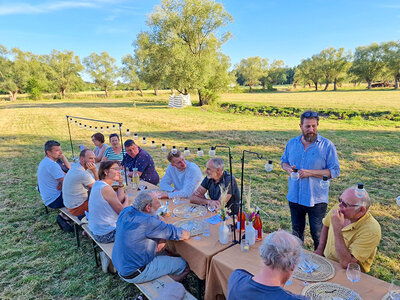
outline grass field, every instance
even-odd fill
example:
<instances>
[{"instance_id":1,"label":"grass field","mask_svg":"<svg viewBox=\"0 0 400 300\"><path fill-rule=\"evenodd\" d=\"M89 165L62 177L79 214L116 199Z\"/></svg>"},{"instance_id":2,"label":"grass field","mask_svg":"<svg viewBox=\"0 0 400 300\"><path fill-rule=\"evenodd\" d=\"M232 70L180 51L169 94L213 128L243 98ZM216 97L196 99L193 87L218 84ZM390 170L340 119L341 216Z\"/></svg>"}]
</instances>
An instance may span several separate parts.
<instances>
[{"instance_id":1,"label":"grass field","mask_svg":"<svg viewBox=\"0 0 400 300\"><path fill-rule=\"evenodd\" d=\"M245 149L262 153L266 159L273 159L275 166L274 172L266 174L263 170L264 160L258 160L251 156L246 156L245 186L251 184L255 201L267 215L263 215L264 231L268 232L281 228L290 230L290 216L285 196L287 189L287 175L279 168L279 161L287 141L299 133L297 118L265 117L231 114L200 107L190 107L183 109L167 109L166 104L167 95L157 97L150 96L121 99L61 100L41 102L24 101L10 102L0 102L0 212L0 298L73 298L96 299L129 298L136 294L136 289L115 276L107 275L94 267L91 243L84 239L82 248L77 250L73 235L62 233L55 224L56 211L46 216L40 197L35 189L37 165L43 157L43 145L46 140L53 139L60 141L66 154L71 155L65 115L69 115L123 122L123 126L151 140L171 146L208 149L213 144L231 145L233 151L233 174L240 179L240 153ZM331 183L330 201L332 206L343 189L359 181L364 182L374 201L372 212L382 226L382 239L375 262L370 273L384 280L390 280L393 273L400 273L400 209L394 201L400 193L400 124L392 121L332 120L321 120L319 130L322 135L332 140L337 148L342 171L340 177ZM229 96L232 101L271 101L271 105L311 107L322 105L329 107L346 107L346 104L373 110L385 109L389 106L399 111L398 91L367 92L363 97L357 92L336 93L350 98L335 98L333 93L325 93L331 97L317 102L324 93L277 93L270 99L271 94L247 94L223 95L221 100L226 101ZM160 149L153 150L145 146L155 160L157 170L162 176L168 163ZM83 144L91 145L89 132L72 127L73 145ZM196 158L191 156L188 160L194 160L203 170L208 157ZM221 150L216 154L226 159L228 153ZM311 247L311 237L306 235L306 247Z\"/></svg>"}]
</instances>

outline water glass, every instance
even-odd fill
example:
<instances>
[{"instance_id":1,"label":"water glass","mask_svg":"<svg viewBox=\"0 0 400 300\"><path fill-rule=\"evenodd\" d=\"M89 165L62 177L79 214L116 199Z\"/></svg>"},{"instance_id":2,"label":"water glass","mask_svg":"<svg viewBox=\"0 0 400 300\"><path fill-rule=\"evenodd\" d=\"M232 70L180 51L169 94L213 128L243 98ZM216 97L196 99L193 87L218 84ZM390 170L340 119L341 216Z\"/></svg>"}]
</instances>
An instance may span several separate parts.
<instances>
[{"instance_id":1,"label":"water glass","mask_svg":"<svg viewBox=\"0 0 400 300\"><path fill-rule=\"evenodd\" d=\"M174 197L173 199L173 203L176 205L178 205L180 203L180 199L178 197Z\"/></svg>"},{"instance_id":2,"label":"water glass","mask_svg":"<svg viewBox=\"0 0 400 300\"><path fill-rule=\"evenodd\" d=\"M242 239L241 242L241 251L244 252L249 252L250 248L249 242L245 239Z\"/></svg>"},{"instance_id":3,"label":"water glass","mask_svg":"<svg viewBox=\"0 0 400 300\"><path fill-rule=\"evenodd\" d=\"M390 285L389 290L390 299L393 300L400 300L400 280L395 278L396 279L393 279Z\"/></svg>"},{"instance_id":4,"label":"water glass","mask_svg":"<svg viewBox=\"0 0 400 300\"><path fill-rule=\"evenodd\" d=\"M203 236L207 237L210 236L210 226L209 224L205 224L203 230Z\"/></svg>"},{"instance_id":5,"label":"water glass","mask_svg":"<svg viewBox=\"0 0 400 300\"><path fill-rule=\"evenodd\" d=\"M360 279L361 272L360 270L360 266L356 263L349 263L347 267L346 274L347 277L352 283L351 299L355 298L355 294L353 284L354 286L354 283L359 281Z\"/></svg>"}]
</instances>

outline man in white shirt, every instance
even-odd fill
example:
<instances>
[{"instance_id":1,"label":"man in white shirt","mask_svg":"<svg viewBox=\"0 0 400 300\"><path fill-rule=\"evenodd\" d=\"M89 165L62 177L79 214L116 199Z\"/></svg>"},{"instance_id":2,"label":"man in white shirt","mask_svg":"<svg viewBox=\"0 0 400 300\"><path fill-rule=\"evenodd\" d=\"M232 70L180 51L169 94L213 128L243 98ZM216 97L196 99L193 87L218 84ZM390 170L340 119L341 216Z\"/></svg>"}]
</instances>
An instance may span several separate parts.
<instances>
[{"instance_id":1,"label":"man in white shirt","mask_svg":"<svg viewBox=\"0 0 400 300\"><path fill-rule=\"evenodd\" d=\"M161 180L159 186L161 190L166 191L161 194L161 198L169 198L180 197L189 198L197 188L200 184L203 178L202 173L200 169L196 164L192 162L186 161L179 150L174 154L170 151L167 158L170 163L167 169L165 174Z\"/></svg>"},{"instance_id":2,"label":"man in white shirt","mask_svg":"<svg viewBox=\"0 0 400 300\"><path fill-rule=\"evenodd\" d=\"M81 151L79 163L74 163L65 177L63 184L62 192L65 206L72 215L79 216L83 216L88 209L88 191L93 185L96 180L98 180L98 174L96 169L95 160L96 157L93 151L86 149ZM90 174L87 170L89 170L93 173L94 177Z\"/></svg>"},{"instance_id":3,"label":"man in white shirt","mask_svg":"<svg viewBox=\"0 0 400 300\"><path fill-rule=\"evenodd\" d=\"M45 205L51 208L60 208L64 207L62 195L61 191L62 189L62 184L65 176L60 166L56 161L59 159L63 159L63 153L60 144L56 141L50 140L45 143L44 149L46 156L40 163L38 168L37 175L39 191L42 199Z\"/></svg>"}]
</instances>

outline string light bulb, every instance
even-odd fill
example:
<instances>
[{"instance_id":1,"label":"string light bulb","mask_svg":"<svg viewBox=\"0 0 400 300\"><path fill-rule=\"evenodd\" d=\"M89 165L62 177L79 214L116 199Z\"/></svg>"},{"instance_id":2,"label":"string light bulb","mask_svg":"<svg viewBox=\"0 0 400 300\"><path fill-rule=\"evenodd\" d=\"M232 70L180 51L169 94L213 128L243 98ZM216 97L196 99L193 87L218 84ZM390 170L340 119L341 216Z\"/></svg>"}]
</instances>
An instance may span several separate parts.
<instances>
[{"instance_id":1,"label":"string light bulb","mask_svg":"<svg viewBox=\"0 0 400 300\"><path fill-rule=\"evenodd\" d=\"M100 132L103 133L104 132L103 127L100 127Z\"/></svg>"},{"instance_id":2,"label":"string light bulb","mask_svg":"<svg viewBox=\"0 0 400 300\"><path fill-rule=\"evenodd\" d=\"M143 137L142 140L142 144L147 144L147 142L146 137Z\"/></svg>"},{"instance_id":3,"label":"string light bulb","mask_svg":"<svg viewBox=\"0 0 400 300\"><path fill-rule=\"evenodd\" d=\"M110 132L110 127L108 126L106 126L106 132Z\"/></svg>"},{"instance_id":4,"label":"string light bulb","mask_svg":"<svg viewBox=\"0 0 400 300\"><path fill-rule=\"evenodd\" d=\"M93 129L91 125L89 127L89 131L93 131L91 130Z\"/></svg>"},{"instance_id":5,"label":"string light bulb","mask_svg":"<svg viewBox=\"0 0 400 300\"><path fill-rule=\"evenodd\" d=\"M156 148L156 144L155 141L152 141L150 147L150 148L155 149Z\"/></svg>"},{"instance_id":6,"label":"string light bulb","mask_svg":"<svg viewBox=\"0 0 400 300\"><path fill-rule=\"evenodd\" d=\"M69 118L69 122L72 123L73 119L72 121L72 118Z\"/></svg>"},{"instance_id":7,"label":"string light bulb","mask_svg":"<svg viewBox=\"0 0 400 300\"><path fill-rule=\"evenodd\" d=\"M176 154L178 150L177 150L175 146L173 146L171 150L172 155L173 154Z\"/></svg>"},{"instance_id":8,"label":"string light bulb","mask_svg":"<svg viewBox=\"0 0 400 300\"><path fill-rule=\"evenodd\" d=\"M82 128L82 123L79 123L79 128Z\"/></svg>"},{"instance_id":9,"label":"string light bulb","mask_svg":"<svg viewBox=\"0 0 400 300\"><path fill-rule=\"evenodd\" d=\"M216 151L214 147L211 147L209 151L209 155L210 157L214 157L216 155Z\"/></svg>"},{"instance_id":10,"label":"string light bulb","mask_svg":"<svg viewBox=\"0 0 400 300\"><path fill-rule=\"evenodd\" d=\"M330 181L328 180L328 176L324 175L321 181L320 180L320 184L321 188L326 189L328 189L330 184Z\"/></svg>"},{"instance_id":11,"label":"string light bulb","mask_svg":"<svg viewBox=\"0 0 400 300\"><path fill-rule=\"evenodd\" d=\"M128 129L126 129L126 136L129 136L130 134L130 130Z\"/></svg>"},{"instance_id":12,"label":"string light bulb","mask_svg":"<svg viewBox=\"0 0 400 300\"><path fill-rule=\"evenodd\" d=\"M138 140L138 134L136 133L134 133L133 138L134 140Z\"/></svg>"},{"instance_id":13,"label":"string light bulb","mask_svg":"<svg viewBox=\"0 0 400 300\"><path fill-rule=\"evenodd\" d=\"M299 176L298 169L294 168L292 173L290 175L291 180L295 181L299 180Z\"/></svg>"},{"instance_id":14,"label":"string light bulb","mask_svg":"<svg viewBox=\"0 0 400 300\"><path fill-rule=\"evenodd\" d=\"M266 172L271 172L273 169L273 164L272 160L269 160L268 163L265 164L264 168Z\"/></svg>"},{"instance_id":15,"label":"string light bulb","mask_svg":"<svg viewBox=\"0 0 400 300\"><path fill-rule=\"evenodd\" d=\"M185 146L184 151L184 156L186 156L186 157L190 155L190 151L187 146L186 148Z\"/></svg>"},{"instance_id":16,"label":"string light bulb","mask_svg":"<svg viewBox=\"0 0 400 300\"><path fill-rule=\"evenodd\" d=\"M112 128L115 133L116 130L116 125L112 125L114 126Z\"/></svg>"},{"instance_id":17,"label":"string light bulb","mask_svg":"<svg viewBox=\"0 0 400 300\"><path fill-rule=\"evenodd\" d=\"M97 125L94 129L96 133L98 129L97 127Z\"/></svg>"},{"instance_id":18,"label":"string light bulb","mask_svg":"<svg viewBox=\"0 0 400 300\"><path fill-rule=\"evenodd\" d=\"M87 128L87 125L85 123L83 127L86 131Z\"/></svg>"},{"instance_id":19,"label":"string light bulb","mask_svg":"<svg viewBox=\"0 0 400 300\"><path fill-rule=\"evenodd\" d=\"M77 121L75 119L75 124L74 122L75 126L78 126L79 125Z\"/></svg>"},{"instance_id":20,"label":"string light bulb","mask_svg":"<svg viewBox=\"0 0 400 300\"><path fill-rule=\"evenodd\" d=\"M161 145L161 148L162 152L166 152L167 150L167 148L164 143Z\"/></svg>"},{"instance_id":21,"label":"string light bulb","mask_svg":"<svg viewBox=\"0 0 400 300\"><path fill-rule=\"evenodd\" d=\"M362 183L358 183L357 188L355 190L355 196L359 198L363 198L366 194L366 190L364 188L364 184Z\"/></svg>"},{"instance_id":22,"label":"string light bulb","mask_svg":"<svg viewBox=\"0 0 400 300\"><path fill-rule=\"evenodd\" d=\"M204 151L200 148L198 148L197 155L198 157L202 157L204 155Z\"/></svg>"}]
</instances>

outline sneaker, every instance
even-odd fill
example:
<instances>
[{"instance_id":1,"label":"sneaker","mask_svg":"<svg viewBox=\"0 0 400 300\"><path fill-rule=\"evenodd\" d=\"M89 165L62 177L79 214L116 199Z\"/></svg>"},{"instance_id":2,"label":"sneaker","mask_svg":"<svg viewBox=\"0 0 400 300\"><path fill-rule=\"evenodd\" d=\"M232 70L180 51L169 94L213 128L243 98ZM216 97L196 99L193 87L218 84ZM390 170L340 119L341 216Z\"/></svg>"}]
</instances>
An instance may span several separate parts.
<instances>
[{"instance_id":1,"label":"sneaker","mask_svg":"<svg viewBox=\"0 0 400 300\"><path fill-rule=\"evenodd\" d=\"M59 215L56 218L57 224L59 225L60 229L66 232L71 232L75 229L72 228L74 227L70 225L70 223L65 220Z\"/></svg>"},{"instance_id":2,"label":"sneaker","mask_svg":"<svg viewBox=\"0 0 400 300\"><path fill-rule=\"evenodd\" d=\"M100 253L100 257L102 269L103 272L106 273L108 272L108 268L110 261L110 260L106 254L102 251Z\"/></svg>"}]
</instances>

